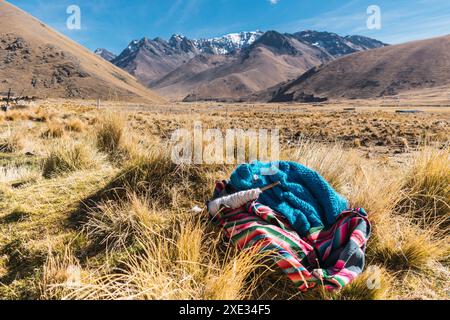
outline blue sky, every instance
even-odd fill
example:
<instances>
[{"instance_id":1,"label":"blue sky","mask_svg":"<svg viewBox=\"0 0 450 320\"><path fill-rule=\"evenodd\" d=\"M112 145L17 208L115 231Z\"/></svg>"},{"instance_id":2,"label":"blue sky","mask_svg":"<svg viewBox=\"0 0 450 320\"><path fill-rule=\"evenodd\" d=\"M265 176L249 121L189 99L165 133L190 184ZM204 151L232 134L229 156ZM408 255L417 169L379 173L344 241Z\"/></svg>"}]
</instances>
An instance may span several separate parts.
<instances>
[{"instance_id":1,"label":"blue sky","mask_svg":"<svg viewBox=\"0 0 450 320\"><path fill-rule=\"evenodd\" d=\"M282 32L293 32L308 29L335 32L342 35L357 34L369 36L392 44L442 35L450 34L450 0L444 0L303 0L10 0L10 2L30 13L59 31L92 50L98 47L104 47L118 54L132 39L139 39L145 36L152 38L159 36L168 39L174 32L194 38L219 36L231 32L262 30L276 30ZM68 30L66 23L68 16L66 12L67 6L75 4L81 8L81 30ZM381 30L369 30L366 23L368 16L367 11L368 5L378 5L381 10Z\"/></svg>"}]
</instances>

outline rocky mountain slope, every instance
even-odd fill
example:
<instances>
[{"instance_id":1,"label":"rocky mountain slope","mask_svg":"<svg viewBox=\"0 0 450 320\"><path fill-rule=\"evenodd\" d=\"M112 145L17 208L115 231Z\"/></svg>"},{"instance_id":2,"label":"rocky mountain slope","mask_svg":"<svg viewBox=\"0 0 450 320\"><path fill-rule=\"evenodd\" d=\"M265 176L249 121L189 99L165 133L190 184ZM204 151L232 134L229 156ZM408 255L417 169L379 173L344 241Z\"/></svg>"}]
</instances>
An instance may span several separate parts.
<instances>
[{"instance_id":1,"label":"rocky mountain slope","mask_svg":"<svg viewBox=\"0 0 450 320\"><path fill-rule=\"evenodd\" d=\"M259 93L254 97L259 100L272 101L302 101L305 95L312 95L324 98L372 98L397 95L397 94L430 88L450 87L450 35L437 38L390 46L364 52L360 52L340 58L320 67L313 68L298 78L292 81Z\"/></svg>"},{"instance_id":2,"label":"rocky mountain slope","mask_svg":"<svg viewBox=\"0 0 450 320\"><path fill-rule=\"evenodd\" d=\"M0 96L11 88L14 94L41 97L50 97L106 99L113 97L118 99L135 100L144 100L150 102L161 102L165 100L139 83L132 76L47 26L23 11L4 1L0 1Z\"/></svg>"},{"instance_id":3,"label":"rocky mountain slope","mask_svg":"<svg viewBox=\"0 0 450 320\"><path fill-rule=\"evenodd\" d=\"M107 50L108 49L100 48L99 48L94 51L94 53L97 55L108 61L110 61L114 60L117 56L113 53Z\"/></svg>"},{"instance_id":4,"label":"rocky mountain slope","mask_svg":"<svg viewBox=\"0 0 450 320\"><path fill-rule=\"evenodd\" d=\"M186 101L209 100L238 100L243 97L297 77L314 66L323 64L345 55L359 51L384 46L381 42L363 37L341 37L335 34L328 33L308 32L293 34L282 34L275 31L267 31L250 44L224 55L210 54L201 53L164 76L149 82L149 86L164 96L174 99L182 99Z\"/></svg>"},{"instance_id":5,"label":"rocky mountain slope","mask_svg":"<svg viewBox=\"0 0 450 320\"><path fill-rule=\"evenodd\" d=\"M197 40L174 34L167 42L160 38L135 40L112 62L137 77L142 83L146 84L164 96L174 99L190 101L201 100L235 100L297 77L312 67L331 61L342 56L356 52L386 46L382 42L361 36L352 36L342 37L334 33L310 31L305 31L292 34L284 34L274 31L263 32L258 31L230 34L218 38Z\"/></svg>"},{"instance_id":6,"label":"rocky mountain slope","mask_svg":"<svg viewBox=\"0 0 450 320\"><path fill-rule=\"evenodd\" d=\"M238 34L231 34L218 38L194 40L188 38L180 35L174 35L167 41L161 38L134 40L112 62L138 78L141 82L146 84L159 79L188 62L193 58L200 54L211 55L226 55L249 46L261 36L262 32L243 32Z\"/></svg>"}]
</instances>

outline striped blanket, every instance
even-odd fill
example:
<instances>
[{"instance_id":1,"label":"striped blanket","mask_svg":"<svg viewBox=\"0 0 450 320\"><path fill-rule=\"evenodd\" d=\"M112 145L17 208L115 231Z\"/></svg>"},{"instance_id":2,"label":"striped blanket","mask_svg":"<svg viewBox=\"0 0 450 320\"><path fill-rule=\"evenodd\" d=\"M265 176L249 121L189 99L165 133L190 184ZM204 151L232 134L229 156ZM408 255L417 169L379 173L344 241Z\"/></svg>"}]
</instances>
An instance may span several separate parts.
<instances>
[{"instance_id":1,"label":"striped blanket","mask_svg":"<svg viewBox=\"0 0 450 320\"><path fill-rule=\"evenodd\" d=\"M306 291L319 285L323 285L325 289L330 291L339 290L352 281L363 271L365 260L365 248L370 232L370 224L364 209L357 209L342 212L332 226L326 229L320 228L312 229L305 237L300 237L289 223L287 219L270 208L257 202L251 202L238 209L223 208L211 219L225 229L227 237L240 249L255 247L262 251L270 251L276 263L301 291ZM224 181L216 184L214 199L227 194L228 183Z\"/></svg>"}]
</instances>

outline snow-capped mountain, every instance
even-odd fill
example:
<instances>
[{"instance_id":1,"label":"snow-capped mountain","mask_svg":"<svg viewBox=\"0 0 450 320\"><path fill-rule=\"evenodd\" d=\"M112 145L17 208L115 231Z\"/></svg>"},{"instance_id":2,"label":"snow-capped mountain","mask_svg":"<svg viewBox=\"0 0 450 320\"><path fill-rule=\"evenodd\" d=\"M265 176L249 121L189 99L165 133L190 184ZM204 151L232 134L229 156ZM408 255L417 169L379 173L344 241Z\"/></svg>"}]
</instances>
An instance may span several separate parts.
<instances>
[{"instance_id":1,"label":"snow-capped mountain","mask_svg":"<svg viewBox=\"0 0 450 320\"><path fill-rule=\"evenodd\" d=\"M233 53L249 46L259 39L264 32L256 31L254 32L245 32L230 34L220 37L208 39L195 39L193 40L181 35L175 34L167 41L159 37L151 39L145 37L140 40L133 40L129 44L112 62L118 66L126 70L145 83L165 75L188 61L199 54L214 55L224 55Z\"/></svg>"},{"instance_id":2,"label":"snow-capped mountain","mask_svg":"<svg viewBox=\"0 0 450 320\"><path fill-rule=\"evenodd\" d=\"M387 45L377 40L362 36L347 36L343 37L336 34L335 33L306 30L307 31L298 32L293 34L294 37L301 41L325 50L333 56L338 57L353 53L358 51L362 51L386 46Z\"/></svg>"},{"instance_id":3,"label":"snow-capped mountain","mask_svg":"<svg viewBox=\"0 0 450 320\"><path fill-rule=\"evenodd\" d=\"M228 54L237 50L247 47L255 42L260 37L265 33L257 30L253 32L249 32L233 33L222 36L222 37L198 39L190 39L182 35L176 34L172 35L170 39L167 41L159 37L152 40L144 37L140 40L133 40L124 51L128 53L132 53L140 49L145 46L151 46L157 43L170 51L177 50L187 53L186 52L212 54Z\"/></svg>"},{"instance_id":4,"label":"snow-capped mountain","mask_svg":"<svg viewBox=\"0 0 450 320\"><path fill-rule=\"evenodd\" d=\"M261 37L265 33L260 31L255 31L253 32L249 32L233 33L229 34L219 37L208 39L203 39L195 40L197 47L202 53L213 54L228 54L235 51L248 47Z\"/></svg>"},{"instance_id":5,"label":"snow-capped mountain","mask_svg":"<svg viewBox=\"0 0 450 320\"><path fill-rule=\"evenodd\" d=\"M214 38L190 39L177 33L166 40L161 38L134 40L112 62L138 78L141 82L158 90L165 95L178 98L195 92L195 98L207 98L219 87L222 92L214 92L214 96L232 97L250 94L296 77L313 67L352 53L385 46L382 42L362 36L340 36L334 33L311 31L304 31L292 34L273 31L255 31L249 32L233 33Z\"/></svg>"},{"instance_id":6,"label":"snow-capped mountain","mask_svg":"<svg viewBox=\"0 0 450 320\"><path fill-rule=\"evenodd\" d=\"M94 51L94 53L97 55L108 61L111 61L115 59L116 57L116 55L109 51L103 48L99 48Z\"/></svg>"}]
</instances>

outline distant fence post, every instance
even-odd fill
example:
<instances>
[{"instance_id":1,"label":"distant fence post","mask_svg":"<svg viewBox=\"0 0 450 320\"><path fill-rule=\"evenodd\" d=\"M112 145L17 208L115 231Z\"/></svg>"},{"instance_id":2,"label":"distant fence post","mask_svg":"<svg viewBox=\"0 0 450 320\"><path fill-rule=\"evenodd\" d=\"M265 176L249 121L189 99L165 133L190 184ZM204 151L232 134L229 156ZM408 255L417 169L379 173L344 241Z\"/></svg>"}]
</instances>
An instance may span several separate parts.
<instances>
[{"instance_id":1,"label":"distant fence post","mask_svg":"<svg viewBox=\"0 0 450 320\"><path fill-rule=\"evenodd\" d=\"M10 98L11 94L11 88L9 88L7 98L6 104L8 105L9 103Z\"/></svg>"}]
</instances>

